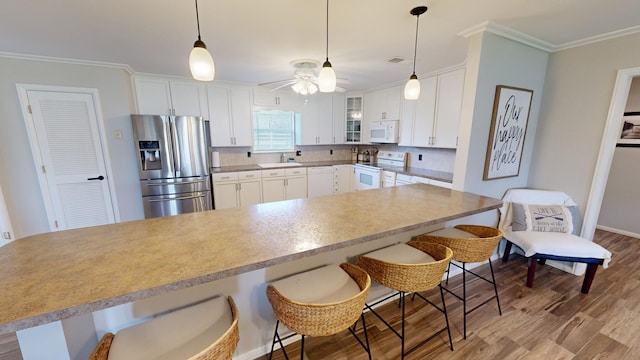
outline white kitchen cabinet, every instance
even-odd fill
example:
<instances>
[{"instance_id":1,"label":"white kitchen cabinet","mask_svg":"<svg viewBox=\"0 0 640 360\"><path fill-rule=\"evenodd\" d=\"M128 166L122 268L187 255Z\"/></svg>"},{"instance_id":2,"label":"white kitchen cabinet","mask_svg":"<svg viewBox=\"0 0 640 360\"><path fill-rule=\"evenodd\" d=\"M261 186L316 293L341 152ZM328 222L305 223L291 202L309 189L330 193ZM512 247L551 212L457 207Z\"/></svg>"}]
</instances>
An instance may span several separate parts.
<instances>
[{"instance_id":1,"label":"white kitchen cabinet","mask_svg":"<svg viewBox=\"0 0 640 360\"><path fill-rule=\"evenodd\" d=\"M200 83L194 81L169 79L161 77L137 75L133 77L137 107L137 111L141 114L164 115L176 115L207 116L207 104L204 86Z\"/></svg>"},{"instance_id":2,"label":"white kitchen cabinet","mask_svg":"<svg viewBox=\"0 0 640 360\"><path fill-rule=\"evenodd\" d=\"M218 173L212 175L214 196L215 209L237 208L253 204L258 204L262 202L262 191L261 174L259 170L254 171Z\"/></svg>"},{"instance_id":3,"label":"white kitchen cabinet","mask_svg":"<svg viewBox=\"0 0 640 360\"><path fill-rule=\"evenodd\" d=\"M334 190L334 171L332 166L322 166L318 167L311 167L307 168L308 198L333 194Z\"/></svg>"},{"instance_id":4,"label":"white kitchen cabinet","mask_svg":"<svg viewBox=\"0 0 640 360\"><path fill-rule=\"evenodd\" d=\"M413 176L412 179L413 183L423 183L445 188L452 189L452 183L436 180L424 177L418 176Z\"/></svg>"},{"instance_id":5,"label":"white kitchen cabinet","mask_svg":"<svg viewBox=\"0 0 640 360\"><path fill-rule=\"evenodd\" d=\"M401 103L403 87L400 86L390 88L377 91L365 95L364 104L364 115L367 122L373 122L387 120L399 120L400 118Z\"/></svg>"},{"instance_id":6,"label":"white kitchen cabinet","mask_svg":"<svg viewBox=\"0 0 640 360\"><path fill-rule=\"evenodd\" d=\"M363 123L363 96L350 96L346 98L346 120L344 134L344 143L358 143L362 142L362 131L364 130Z\"/></svg>"},{"instance_id":7,"label":"white kitchen cabinet","mask_svg":"<svg viewBox=\"0 0 640 360\"><path fill-rule=\"evenodd\" d=\"M414 184L415 182L414 177L410 175L402 174L397 174L396 176L395 185L398 186L410 184Z\"/></svg>"},{"instance_id":8,"label":"white kitchen cabinet","mask_svg":"<svg viewBox=\"0 0 640 360\"><path fill-rule=\"evenodd\" d=\"M302 108L302 115L296 124L296 145L324 145L342 143L344 136L344 96L338 94L318 93L307 98L305 103Z\"/></svg>"},{"instance_id":9,"label":"white kitchen cabinet","mask_svg":"<svg viewBox=\"0 0 640 360\"><path fill-rule=\"evenodd\" d=\"M457 148L457 135L462 102L462 98L464 78L464 69L458 70L423 79L421 79L421 94L417 100L403 100L401 122L401 129L399 145L406 146L448 148Z\"/></svg>"},{"instance_id":10,"label":"white kitchen cabinet","mask_svg":"<svg viewBox=\"0 0 640 360\"><path fill-rule=\"evenodd\" d=\"M253 88L253 101L254 105L281 108L294 109L302 105L304 100L302 95L297 94L292 90L284 88L280 90L274 91L264 88Z\"/></svg>"},{"instance_id":11,"label":"white kitchen cabinet","mask_svg":"<svg viewBox=\"0 0 640 360\"><path fill-rule=\"evenodd\" d=\"M333 187L333 194L344 193L354 191L353 184L353 165L346 164L342 165L333 165L333 174L334 178Z\"/></svg>"},{"instance_id":12,"label":"white kitchen cabinet","mask_svg":"<svg viewBox=\"0 0 640 360\"><path fill-rule=\"evenodd\" d=\"M239 88L207 85L207 98L209 107L208 111L210 123L211 135L211 146L218 146L229 147L236 146L252 146L251 107L251 97L250 88L237 87Z\"/></svg>"},{"instance_id":13,"label":"white kitchen cabinet","mask_svg":"<svg viewBox=\"0 0 640 360\"><path fill-rule=\"evenodd\" d=\"M393 187L395 186L396 176L396 172L386 170L382 170L382 177L383 187Z\"/></svg>"},{"instance_id":14,"label":"white kitchen cabinet","mask_svg":"<svg viewBox=\"0 0 640 360\"><path fill-rule=\"evenodd\" d=\"M307 197L307 168L296 168L294 169L278 169L262 170L263 202L270 202Z\"/></svg>"}]
</instances>

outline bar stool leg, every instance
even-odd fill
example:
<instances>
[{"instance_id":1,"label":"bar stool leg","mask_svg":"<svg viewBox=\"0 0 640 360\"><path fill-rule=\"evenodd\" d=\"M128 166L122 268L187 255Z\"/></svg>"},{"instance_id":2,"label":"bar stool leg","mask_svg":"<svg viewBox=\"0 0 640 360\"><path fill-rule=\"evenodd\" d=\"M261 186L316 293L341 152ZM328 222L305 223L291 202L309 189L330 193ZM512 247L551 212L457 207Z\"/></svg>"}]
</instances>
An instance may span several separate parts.
<instances>
[{"instance_id":1,"label":"bar stool leg","mask_svg":"<svg viewBox=\"0 0 640 360\"><path fill-rule=\"evenodd\" d=\"M438 285L440 290L442 303L443 305L443 313L444 313L447 330L448 335L450 344L450 350L453 351L453 347L451 334L449 324L444 295L444 293L443 289L441 285Z\"/></svg>"},{"instance_id":2,"label":"bar stool leg","mask_svg":"<svg viewBox=\"0 0 640 360\"><path fill-rule=\"evenodd\" d=\"M466 263L462 262L463 288L463 313L464 333L464 339L467 339L467 323L466 318L467 314L466 299Z\"/></svg>"},{"instance_id":3,"label":"bar stool leg","mask_svg":"<svg viewBox=\"0 0 640 360\"><path fill-rule=\"evenodd\" d=\"M491 259L489 259L489 263L491 271L492 278L495 294L499 311L500 316L502 315L500 303L498 293L497 286L496 282L492 265Z\"/></svg>"},{"instance_id":4,"label":"bar stool leg","mask_svg":"<svg viewBox=\"0 0 640 360\"><path fill-rule=\"evenodd\" d=\"M402 315L402 326L401 333L402 331L401 342L401 353L402 351L401 359L404 359L405 353L404 348L405 350L405 296L404 292L400 292L401 299Z\"/></svg>"},{"instance_id":5,"label":"bar stool leg","mask_svg":"<svg viewBox=\"0 0 640 360\"><path fill-rule=\"evenodd\" d=\"M304 358L304 345L305 335L302 335L301 343L300 360L303 360Z\"/></svg>"},{"instance_id":6,"label":"bar stool leg","mask_svg":"<svg viewBox=\"0 0 640 360\"><path fill-rule=\"evenodd\" d=\"M450 261L447 268L447 272L446 270L447 274L446 281L445 283L448 285L449 280L450 268L451 264Z\"/></svg>"},{"instance_id":7,"label":"bar stool leg","mask_svg":"<svg viewBox=\"0 0 640 360\"><path fill-rule=\"evenodd\" d=\"M272 343L271 351L270 353L269 360L273 359L272 358L276 342L280 343L281 349L282 351L286 360L290 360L289 359L283 344L279 336L278 331L279 324L279 320L277 320L275 329L274 336Z\"/></svg>"}]
</instances>

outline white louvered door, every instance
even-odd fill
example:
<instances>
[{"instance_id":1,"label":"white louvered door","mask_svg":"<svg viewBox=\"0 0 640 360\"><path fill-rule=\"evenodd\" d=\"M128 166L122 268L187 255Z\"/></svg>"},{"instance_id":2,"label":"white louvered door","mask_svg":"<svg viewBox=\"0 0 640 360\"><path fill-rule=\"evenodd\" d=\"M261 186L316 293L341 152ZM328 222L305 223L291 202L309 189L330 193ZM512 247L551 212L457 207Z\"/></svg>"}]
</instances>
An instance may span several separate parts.
<instances>
[{"instance_id":1,"label":"white louvered door","mask_svg":"<svg viewBox=\"0 0 640 360\"><path fill-rule=\"evenodd\" d=\"M31 113L32 127L37 143L37 150L32 137L32 149L35 159L40 158L43 166L40 170L46 180L46 189L42 189L49 212L53 211L55 230L68 229L113 223L115 219L114 209L107 174L93 94L85 93L26 90Z\"/></svg>"}]
</instances>

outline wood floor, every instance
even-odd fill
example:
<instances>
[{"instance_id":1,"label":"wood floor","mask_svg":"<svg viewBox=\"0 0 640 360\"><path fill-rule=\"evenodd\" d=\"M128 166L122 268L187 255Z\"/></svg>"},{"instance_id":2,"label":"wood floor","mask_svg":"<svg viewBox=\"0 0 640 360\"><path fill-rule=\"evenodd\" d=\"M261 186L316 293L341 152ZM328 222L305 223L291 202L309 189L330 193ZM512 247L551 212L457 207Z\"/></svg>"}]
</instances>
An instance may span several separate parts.
<instances>
[{"instance_id":1,"label":"wood floor","mask_svg":"<svg viewBox=\"0 0 640 360\"><path fill-rule=\"evenodd\" d=\"M582 279L549 266L538 266L533 290L525 287L526 261L520 256L512 255L509 262L493 261L503 314L499 317L495 300L481 307L467 317L468 324L467 339L463 339L462 303L449 295L445 294L453 338L454 352L449 350L446 331L405 358L409 359L640 359L640 271L640 240L597 230L594 240L613 253L613 259L608 270L599 269L589 294L585 295L580 292ZM366 354L349 332L346 331L334 336L319 338L306 338L305 343L305 359L367 359ZM418 298L412 302L407 300L407 349L444 326L443 315ZM370 313L366 318L373 359L400 359L400 340ZM490 285L469 275L468 293L472 294L470 307L491 296L493 291ZM0 360L22 360L14 333L0 337ZM380 313L399 329L400 313L395 303L382 306ZM295 360L299 357L300 341L287 346L290 357ZM488 264L474 270L485 276L490 275ZM461 284L461 275L450 280L450 285L457 289ZM428 298L439 304L439 293L430 292ZM274 359L284 359L279 349L274 355Z\"/></svg>"}]
</instances>

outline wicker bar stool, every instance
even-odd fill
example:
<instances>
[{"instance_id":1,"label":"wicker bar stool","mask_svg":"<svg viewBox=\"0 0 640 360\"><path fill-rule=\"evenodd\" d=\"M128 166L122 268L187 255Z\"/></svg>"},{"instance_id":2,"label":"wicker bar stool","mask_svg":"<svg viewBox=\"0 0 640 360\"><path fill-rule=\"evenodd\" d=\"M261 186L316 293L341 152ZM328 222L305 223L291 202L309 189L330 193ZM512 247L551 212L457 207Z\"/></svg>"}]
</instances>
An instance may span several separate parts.
<instances>
[{"instance_id":1,"label":"wicker bar stool","mask_svg":"<svg viewBox=\"0 0 640 360\"><path fill-rule=\"evenodd\" d=\"M391 246L359 256L356 264L362 268L376 281L382 285L396 291L389 296L370 304L365 304L366 308L379 318L393 333L401 339L401 350L402 358L446 330L448 334L450 348L453 352L453 347L444 297L441 286L442 277L450 261L452 254L451 249L441 245L430 243L412 241ZM441 308L423 296L419 295L425 301L444 314L446 327L438 331L412 348L405 352L405 293L424 291L432 289L439 286L442 304ZM402 320L400 333L376 312L373 307L400 294L400 305L402 313Z\"/></svg>"},{"instance_id":2,"label":"wicker bar stool","mask_svg":"<svg viewBox=\"0 0 640 360\"><path fill-rule=\"evenodd\" d=\"M275 344L279 343L286 359L289 359L282 341L298 334L302 336L300 358L304 358L304 344L305 336L329 336L348 329L366 351L370 360L371 356L363 313L364 304L370 288L371 282L369 275L361 269L351 264L345 263L338 265L331 265L298 274L273 282L267 286L267 295L277 319L269 360L273 355ZM284 337L279 336L278 328L281 322L294 333ZM365 343L357 336L356 331L358 319L362 319L362 326L364 331Z\"/></svg>"},{"instance_id":3,"label":"wicker bar stool","mask_svg":"<svg viewBox=\"0 0 640 360\"><path fill-rule=\"evenodd\" d=\"M476 225L457 225L452 228L447 228L414 237L414 241L421 241L435 243L445 245L453 250L453 256L447 272L446 284L448 284L450 266L452 265L462 269L463 283L463 292L462 297L445 287L443 289L455 297L463 302L464 321L464 338L467 339L467 323L466 319L467 315L495 298L498 306L499 314L502 315L497 287L490 257L499 242L502 238L502 233L499 229L486 226ZM466 274L467 272L493 285L494 289L495 295L487 299L482 303L467 311ZM482 262L488 260L491 271L491 280L467 269L465 264L469 263ZM453 261L461 262L460 265Z\"/></svg>"},{"instance_id":4,"label":"wicker bar stool","mask_svg":"<svg viewBox=\"0 0 640 360\"><path fill-rule=\"evenodd\" d=\"M232 297L219 296L157 317L145 322L118 331L115 335L111 333L106 333L87 360L108 360L177 359L200 360L231 359L239 341L238 312Z\"/></svg>"}]
</instances>

